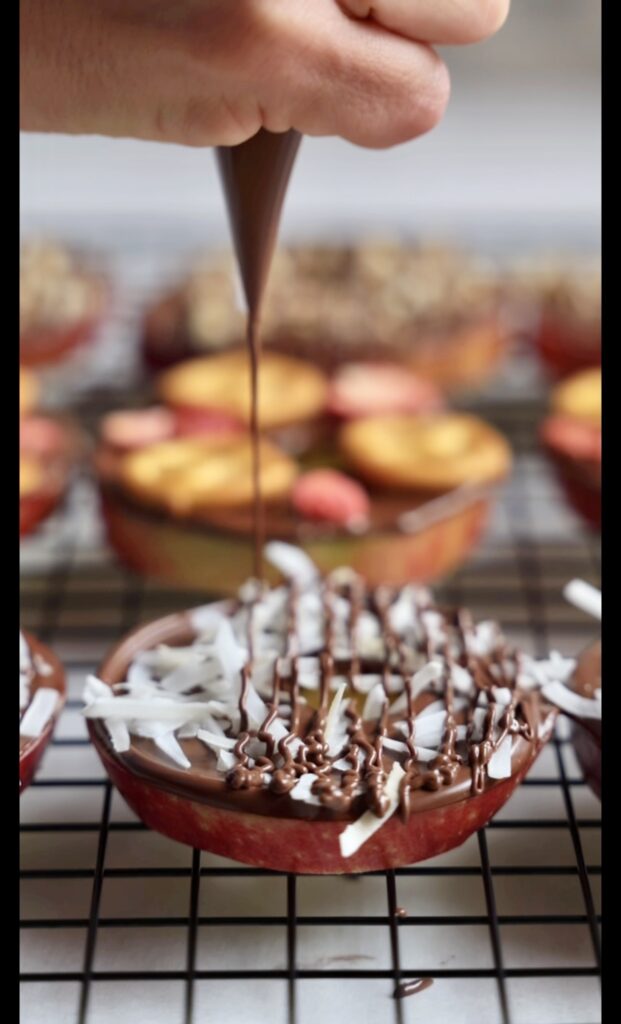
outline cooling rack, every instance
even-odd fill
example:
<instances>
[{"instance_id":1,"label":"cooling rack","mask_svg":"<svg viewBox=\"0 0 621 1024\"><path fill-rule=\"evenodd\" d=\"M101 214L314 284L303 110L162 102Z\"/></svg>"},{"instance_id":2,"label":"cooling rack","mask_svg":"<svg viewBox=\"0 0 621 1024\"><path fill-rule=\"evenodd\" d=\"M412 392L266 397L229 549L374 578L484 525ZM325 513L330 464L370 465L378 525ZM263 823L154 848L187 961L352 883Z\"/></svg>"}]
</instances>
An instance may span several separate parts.
<instances>
[{"instance_id":1,"label":"cooling rack","mask_svg":"<svg viewBox=\"0 0 621 1024\"><path fill-rule=\"evenodd\" d=\"M583 782L564 719L528 777L495 819L460 848L417 866L357 877L312 878L260 871L176 844L145 829L110 786L88 741L80 712L82 683L112 643L137 623L198 602L202 596L168 589L125 572L106 550L92 484L78 478L65 506L22 549L22 625L53 646L67 667L69 700L37 778L21 799L22 865L21 962L22 1024L110 1024L118 1014L135 1024L261 1024L328 1024L345 1019L386 1024L447 1024L596 1024L600 1021L599 804ZM477 617L496 616L511 639L538 655L552 647L573 655L594 638L596 626L562 601L561 586L575 575L599 584L599 542L571 513L536 445L536 425L543 412L542 392L528 355L519 353L491 392L470 403L507 433L516 453L516 469L499 502L484 544L466 567L436 588L442 601L466 603ZM76 411L88 425L112 404L109 383L77 398ZM125 308L108 328L118 336L133 334L133 316ZM412 996L398 997L403 985L418 979L434 982Z\"/></svg>"}]
</instances>

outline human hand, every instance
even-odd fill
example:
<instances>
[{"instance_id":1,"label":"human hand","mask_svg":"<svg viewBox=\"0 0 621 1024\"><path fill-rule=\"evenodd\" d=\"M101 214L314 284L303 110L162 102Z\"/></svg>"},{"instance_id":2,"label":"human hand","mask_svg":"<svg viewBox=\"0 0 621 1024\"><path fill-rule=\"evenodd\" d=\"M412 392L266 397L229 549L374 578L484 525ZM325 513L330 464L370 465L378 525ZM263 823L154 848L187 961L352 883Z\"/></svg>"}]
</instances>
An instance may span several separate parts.
<instances>
[{"instance_id":1,"label":"human hand","mask_svg":"<svg viewBox=\"0 0 621 1024\"><path fill-rule=\"evenodd\" d=\"M261 126L278 133L293 127L308 135L338 135L363 146L386 147L415 137L431 129L442 116L449 97L449 73L432 45L460 45L484 39L503 25L510 0L174 0L62 0L21 0L21 127L28 130L125 136L197 146L234 145L254 135Z\"/></svg>"}]
</instances>

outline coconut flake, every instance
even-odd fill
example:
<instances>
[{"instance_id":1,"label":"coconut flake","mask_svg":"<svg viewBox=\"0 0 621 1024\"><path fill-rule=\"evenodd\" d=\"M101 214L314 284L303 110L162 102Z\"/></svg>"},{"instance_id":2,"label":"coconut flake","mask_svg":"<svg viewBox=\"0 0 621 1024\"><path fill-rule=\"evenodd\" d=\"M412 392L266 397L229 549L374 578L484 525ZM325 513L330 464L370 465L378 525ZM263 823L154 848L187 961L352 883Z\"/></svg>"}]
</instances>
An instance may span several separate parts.
<instances>
[{"instance_id":1,"label":"coconut flake","mask_svg":"<svg viewBox=\"0 0 621 1024\"><path fill-rule=\"evenodd\" d=\"M20 630L19 636L20 646L20 662L19 666L20 676L20 680L19 684L20 690L20 712L28 705L30 693L30 678L32 671L32 666L29 647L25 638Z\"/></svg>"},{"instance_id":2,"label":"coconut flake","mask_svg":"<svg viewBox=\"0 0 621 1024\"><path fill-rule=\"evenodd\" d=\"M203 729L198 729L196 733L196 737L216 752L222 749L227 750L233 750L238 740L226 736L223 734L219 734Z\"/></svg>"},{"instance_id":3,"label":"coconut flake","mask_svg":"<svg viewBox=\"0 0 621 1024\"><path fill-rule=\"evenodd\" d=\"M85 703L90 703L102 697L105 698L113 699L113 693L111 687L97 677L91 674L87 676L82 696Z\"/></svg>"},{"instance_id":4,"label":"coconut flake","mask_svg":"<svg viewBox=\"0 0 621 1024\"><path fill-rule=\"evenodd\" d=\"M461 694L468 695L472 693L474 689L474 681L471 673L461 665L454 663L451 668L451 680L455 691Z\"/></svg>"},{"instance_id":5,"label":"coconut flake","mask_svg":"<svg viewBox=\"0 0 621 1024\"><path fill-rule=\"evenodd\" d=\"M492 693L495 703L502 707L506 707L512 702L513 696L512 691L507 687L493 687Z\"/></svg>"},{"instance_id":6,"label":"coconut flake","mask_svg":"<svg viewBox=\"0 0 621 1024\"><path fill-rule=\"evenodd\" d=\"M39 652L35 652L33 658L33 662L37 675L44 677L48 677L53 674L53 668L44 658Z\"/></svg>"},{"instance_id":7,"label":"coconut flake","mask_svg":"<svg viewBox=\"0 0 621 1024\"><path fill-rule=\"evenodd\" d=\"M174 762L186 770L191 767L191 763L183 751L172 731L169 731L153 739L156 746Z\"/></svg>"},{"instance_id":8,"label":"coconut flake","mask_svg":"<svg viewBox=\"0 0 621 1024\"><path fill-rule=\"evenodd\" d=\"M443 665L440 661L432 660L413 675L409 687L412 701L424 690L432 683L438 680L442 675L444 670ZM407 710L408 704L408 700L407 691L404 689L403 693L394 701L390 708L391 715L401 713Z\"/></svg>"},{"instance_id":9,"label":"coconut flake","mask_svg":"<svg viewBox=\"0 0 621 1024\"><path fill-rule=\"evenodd\" d=\"M195 654L195 661L178 667L162 678L160 687L169 693L181 694L186 693L198 687L202 688L208 683L209 669L205 662L203 657ZM128 673L128 680L130 693L136 684L136 679L130 679ZM142 685L148 685L147 679L142 679ZM215 678L217 674L212 671L211 675Z\"/></svg>"},{"instance_id":10,"label":"coconut flake","mask_svg":"<svg viewBox=\"0 0 621 1024\"><path fill-rule=\"evenodd\" d=\"M443 700L436 700L427 705L416 717L417 723L423 717L445 711L445 705Z\"/></svg>"},{"instance_id":11,"label":"coconut flake","mask_svg":"<svg viewBox=\"0 0 621 1024\"><path fill-rule=\"evenodd\" d=\"M557 681L548 683L542 687L542 694L549 701L575 718L601 719L602 707L601 700L584 697Z\"/></svg>"},{"instance_id":12,"label":"coconut flake","mask_svg":"<svg viewBox=\"0 0 621 1024\"><path fill-rule=\"evenodd\" d=\"M426 609L421 612L421 618L428 638L432 648L436 650L443 647L447 639L446 625L444 617L440 612L432 609Z\"/></svg>"},{"instance_id":13,"label":"coconut flake","mask_svg":"<svg viewBox=\"0 0 621 1024\"><path fill-rule=\"evenodd\" d=\"M131 740L129 731L125 722L116 718L111 717L104 719L104 725L107 731L114 750L118 753L122 753L128 751L131 746Z\"/></svg>"},{"instance_id":14,"label":"coconut flake","mask_svg":"<svg viewBox=\"0 0 621 1024\"><path fill-rule=\"evenodd\" d=\"M19 635L19 649L20 651L19 656L20 662L19 666L21 671L28 671L31 667L31 663L30 650L24 634L20 630Z\"/></svg>"},{"instance_id":15,"label":"coconut flake","mask_svg":"<svg viewBox=\"0 0 621 1024\"><path fill-rule=\"evenodd\" d=\"M241 670L248 660L248 651L240 645L236 639L231 623L228 619L223 619L218 627L213 647L213 652L220 665L225 679L232 684L239 684L240 680L239 676Z\"/></svg>"},{"instance_id":16,"label":"coconut flake","mask_svg":"<svg viewBox=\"0 0 621 1024\"><path fill-rule=\"evenodd\" d=\"M216 765L217 770L223 773L227 773L233 769L237 763L235 755L229 751L222 749L218 751L218 755Z\"/></svg>"},{"instance_id":17,"label":"coconut flake","mask_svg":"<svg viewBox=\"0 0 621 1024\"><path fill-rule=\"evenodd\" d=\"M131 697L120 696L109 698L99 698L87 705L82 712L86 718L101 718L114 717L127 721L136 720L177 722L177 727L192 719L202 720L206 714L214 710L222 710L223 706L220 702L210 700L203 703L174 701L159 697L150 701L138 700Z\"/></svg>"},{"instance_id":18,"label":"coconut flake","mask_svg":"<svg viewBox=\"0 0 621 1024\"><path fill-rule=\"evenodd\" d=\"M381 682L377 682L368 693L365 702L362 713L362 721L375 720L379 718L386 700L386 695Z\"/></svg>"},{"instance_id":19,"label":"coconut flake","mask_svg":"<svg viewBox=\"0 0 621 1024\"><path fill-rule=\"evenodd\" d=\"M466 639L466 645L470 654L480 657L485 657L493 653L501 637L500 631L497 623L492 620L484 620L474 626L471 633L467 634Z\"/></svg>"},{"instance_id":20,"label":"coconut flake","mask_svg":"<svg viewBox=\"0 0 621 1024\"><path fill-rule=\"evenodd\" d=\"M399 762L395 761L387 778L384 789L384 793L388 801L388 806L384 815L380 818L371 811L367 811L358 819L347 826L339 836L340 853L343 858L349 858L381 828L397 809L399 802L399 793L401 781L405 773Z\"/></svg>"},{"instance_id":21,"label":"coconut flake","mask_svg":"<svg viewBox=\"0 0 621 1024\"><path fill-rule=\"evenodd\" d=\"M300 657L296 660L297 679L299 686L305 689L318 689L320 682L320 665L319 658L315 657L306 656Z\"/></svg>"},{"instance_id":22,"label":"coconut flake","mask_svg":"<svg viewBox=\"0 0 621 1024\"><path fill-rule=\"evenodd\" d=\"M306 553L296 546L279 541L270 541L263 549L264 557L287 579L292 581L301 587L306 587L318 580L318 571L315 565Z\"/></svg>"},{"instance_id":23,"label":"coconut flake","mask_svg":"<svg viewBox=\"0 0 621 1024\"><path fill-rule=\"evenodd\" d=\"M415 746L415 755L417 760L421 762L429 762L435 759L438 755L438 750L420 746Z\"/></svg>"},{"instance_id":24,"label":"coconut flake","mask_svg":"<svg viewBox=\"0 0 621 1024\"><path fill-rule=\"evenodd\" d=\"M567 601L580 610L599 620L602 618L602 596L600 590L583 580L579 579L573 579L563 588L563 595Z\"/></svg>"},{"instance_id":25,"label":"coconut flake","mask_svg":"<svg viewBox=\"0 0 621 1024\"><path fill-rule=\"evenodd\" d=\"M408 754L408 748L407 744L401 741L393 739L389 737L384 737L382 740L382 745L383 747L396 753Z\"/></svg>"},{"instance_id":26,"label":"coconut flake","mask_svg":"<svg viewBox=\"0 0 621 1024\"><path fill-rule=\"evenodd\" d=\"M313 773L306 773L300 777L295 786L289 791L289 795L292 799L302 801L311 805L316 805L320 806L321 802L319 798L311 792L312 787L314 783L319 777Z\"/></svg>"},{"instance_id":27,"label":"coconut flake","mask_svg":"<svg viewBox=\"0 0 621 1024\"><path fill-rule=\"evenodd\" d=\"M445 710L422 717L419 716L414 719L414 737L415 741L423 746L431 748L437 748L441 744L444 734L447 716Z\"/></svg>"},{"instance_id":28,"label":"coconut flake","mask_svg":"<svg viewBox=\"0 0 621 1024\"><path fill-rule=\"evenodd\" d=\"M335 739L338 724L339 724L340 711L343 698L347 690L347 686L344 682L339 687L332 700L327 715L324 730L324 742L329 748Z\"/></svg>"},{"instance_id":29,"label":"coconut flake","mask_svg":"<svg viewBox=\"0 0 621 1024\"><path fill-rule=\"evenodd\" d=\"M198 636L204 635L211 636L215 635L218 627L222 621L226 619L225 613L223 609L217 605L212 604L208 604L193 609L189 612L189 616L191 627Z\"/></svg>"},{"instance_id":30,"label":"coconut flake","mask_svg":"<svg viewBox=\"0 0 621 1024\"><path fill-rule=\"evenodd\" d=\"M53 715L58 703L58 691L52 688L44 687L39 687L36 691L20 722L20 736L31 738L39 737L42 733Z\"/></svg>"},{"instance_id":31,"label":"coconut flake","mask_svg":"<svg viewBox=\"0 0 621 1024\"><path fill-rule=\"evenodd\" d=\"M198 722L191 722L179 727L176 731L176 735L178 739L188 739L195 738L199 730Z\"/></svg>"},{"instance_id":32,"label":"coconut flake","mask_svg":"<svg viewBox=\"0 0 621 1024\"><path fill-rule=\"evenodd\" d=\"M487 767L487 773L490 778L495 779L509 778L511 775L511 763L512 737L508 734L496 748L489 761Z\"/></svg>"}]
</instances>

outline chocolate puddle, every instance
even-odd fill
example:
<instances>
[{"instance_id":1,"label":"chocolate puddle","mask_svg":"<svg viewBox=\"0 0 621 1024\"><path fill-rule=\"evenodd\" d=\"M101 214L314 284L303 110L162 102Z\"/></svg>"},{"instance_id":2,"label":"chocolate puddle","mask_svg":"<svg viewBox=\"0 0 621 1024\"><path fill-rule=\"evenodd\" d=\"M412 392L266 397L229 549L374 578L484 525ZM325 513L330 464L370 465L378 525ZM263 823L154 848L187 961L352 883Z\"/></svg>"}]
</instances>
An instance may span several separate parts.
<instances>
[{"instance_id":1,"label":"chocolate puddle","mask_svg":"<svg viewBox=\"0 0 621 1024\"><path fill-rule=\"evenodd\" d=\"M254 573L257 578L262 579L262 553L264 537L264 511L260 485L260 462L258 408L258 378L261 347L259 330L261 307L276 242L282 208L290 175L302 136L293 129L281 134L273 134L262 128L254 137L235 147L217 147L217 160L226 200L237 260L247 305L247 343L251 366L251 429L253 452L254 526Z\"/></svg>"},{"instance_id":2,"label":"chocolate puddle","mask_svg":"<svg viewBox=\"0 0 621 1024\"><path fill-rule=\"evenodd\" d=\"M420 978L399 984L394 993L395 998L405 998L423 991L427 989L433 985L433 979L429 978Z\"/></svg>"}]
</instances>

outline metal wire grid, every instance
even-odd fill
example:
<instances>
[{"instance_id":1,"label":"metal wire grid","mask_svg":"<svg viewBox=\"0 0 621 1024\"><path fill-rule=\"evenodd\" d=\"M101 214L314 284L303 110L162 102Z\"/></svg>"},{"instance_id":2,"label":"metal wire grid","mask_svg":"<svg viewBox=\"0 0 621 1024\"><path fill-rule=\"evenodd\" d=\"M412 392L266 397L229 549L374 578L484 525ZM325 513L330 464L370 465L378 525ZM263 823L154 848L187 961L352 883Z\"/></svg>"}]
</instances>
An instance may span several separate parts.
<instances>
[{"instance_id":1,"label":"metal wire grid","mask_svg":"<svg viewBox=\"0 0 621 1024\"><path fill-rule=\"evenodd\" d=\"M585 856L584 837L600 828L597 815L581 816L575 794L586 795L572 758L563 722L552 745L556 772L531 776L522 784L525 794L556 787L562 796L563 817L532 816L504 819L502 814L477 835L478 864L425 864L380 874L386 891L384 913L307 914L299 908L299 890L306 880L227 863L213 863L196 849L188 866L110 866L106 860L111 836L147 831L138 820L114 820L112 788L101 774L48 775L44 767L32 788L33 795L55 791L69 803L80 790L103 792L101 812L80 820L43 820L27 815L22 827L23 838L65 836L68 846L84 832L97 837L94 865L23 867L22 881L44 883L47 892L62 880L83 880L91 887L87 914L54 917L27 915L20 924L26 933L37 931L72 930L84 938L79 970L24 970L20 978L25 987L45 988L44 983L78 984L74 1008L58 1019L85 1024L109 1018L91 1012L94 983L182 983L184 1004L168 1019L190 1024L217 1019L262 1020L260 1003L254 1016L213 1016L196 1003L198 983L283 981L288 992L283 1020L295 1024L308 1020L312 989L299 990L303 981L364 982L374 979L384 983L383 1016L373 1018L403 1024L420 1012L433 1021L434 997L446 983L491 979L496 986L497 1004L489 1020L521 1024L519 999L516 1009L509 989L517 979L595 978L600 970L599 922L592 887L602 870ZM467 602L477 615L496 614L520 640L540 655L553 644L577 651L593 634L593 627L561 602L560 585L575 574L598 582L598 545L563 509L547 470L533 451L533 407L504 405L486 410L507 431L520 454L514 478L507 489L489 539L476 560L439 589L442 600ZM196 601L196 595L169 591L122 571L80 538L80 529L93 513L89 485L81 483L68 506L25 557L23 624L57 649L72 677L83 677L106 647L136 623ZM97 946L106 930L142 929L148 932L179 927L186 931L184 966L172 968L101 969L96 962ZM225 929L250 927L259 944L266 928L285 929L286 953L282 967L199 966L197 954L200 929ZM439 925L458 931L482 925L490 932L491 964L481 967L420 966L408 940L409 953L403 954L403 935ZM508 966L502 936L512 927L582 926L589 930L590 960ZM313 928L328 934L330 929L371 929L381 942L387 936L390 952L388 966L351 967L347 957L337 957L329 964L306 968L299 961L299 930ZM201 913L201 886L259 877L285 877L285 910L278 914ZM103 914L102 891L115 878L130 884L146 879L187 881L187 910L182 914ZM400 893L408 879L481 879L484 892L484 913L462 913L457 899L452 913L421 913L408 901L408 917L399 916ZM526 886L531 880L578 878L582 900L577 912L501 912L497 896L498 880L513 879ZM506 828L535 837L569 833L574 862L492 864L489 839ZM406 999L390 998L404 980L430 977L436 982L427 994ZM64 736L60 729L51 749L88 748L85 735ZM76 695L69 700L66 714L76 714L81 702ZM360 887L361 881L344 878L338 885ZM589 1024L597 1024L597 1008L590 1010Z\"/></svg>"},{"instance_id":2,"label":"metal wire grid","mask_svg":"<svg viewBox=\"0 0 621 1024\"><path fill-rule=\"evenodd\" d=\"M599 806L580 778L564 723L510 804L517 805L517 816L502 812L474 839L452 854L418 866L357 878L310 879L256 870L194 851L157 838L124 809L91 752L79 714L81 682L113 642L136 623L197 602L197 594L167 590L121 570L105 551L92 486L80 479L63 510L23 547L22 623L55 648L69 672L69 699L37 779L22 799L24 915L22 1024L108 1024L117 1012L131 1015L133 1024L200 1024L204 1022L302 1024L319 1017L327 1024L347 1014L379 1024L405 1024L423 1017L430 1024L476 1020L478 1024L598 1024L599 918L595 906ZM477 617L497 616L512 639L538 654L554 646L572 655L593 638L594 627L561 601L561 586L572 575L599 582L599 544L570 514L537 451L534 428L543 411L532 360L517 357L477 409L507 433L519 458L483 548L471 563L437 590L441 601L466 603ZM83 390L76 411L88 426L110 405L124 404L115 391L118 378L135 383L135 318L161 267L160 252L151 267L143 253L116 259L129 290L109 324L98 355L98 393L79 364L74 370ZM390 999L403 981L429 977L435 986L411 999ZM485 956L460 956L454 943L468 945L483 931L489 939ZM156 886L157 914L146 897L132 914L131 886ZM316 935L323 945L339 934L345 943L323 959L308 955ZM275 963L262 966L260 951L276 933L284 939ZM426 951L433 931L452 938L444 954ZM106 889L118 883L124 889L106 904ZM157 840L154 852L134 846L142 839ZM564 941L573 928L585 934L587 941ZM212 934L221 944L204 953L204 938ZM467 890L471 882L483 888L479 903ZM50 379L49 395L57 383L62 404L63 376ZM562 890L548 907L547 889L560 885ZM274 898L268 912L260 893L269 888ZM166 914L171 888L184 887ZM140 936L141 957L132 949L131 936ZM526 883L535 887L534 899L524 898ZM509 935L529 936L514 948ZM82 900L72 897L71 887L81 886ZM473 999L473 982L486 1001ZM529 959L523 949L531 942L535 948Z\"/></svg>"}]
</instances>

